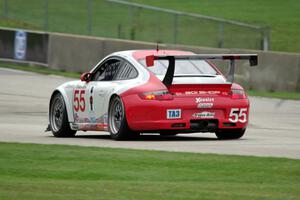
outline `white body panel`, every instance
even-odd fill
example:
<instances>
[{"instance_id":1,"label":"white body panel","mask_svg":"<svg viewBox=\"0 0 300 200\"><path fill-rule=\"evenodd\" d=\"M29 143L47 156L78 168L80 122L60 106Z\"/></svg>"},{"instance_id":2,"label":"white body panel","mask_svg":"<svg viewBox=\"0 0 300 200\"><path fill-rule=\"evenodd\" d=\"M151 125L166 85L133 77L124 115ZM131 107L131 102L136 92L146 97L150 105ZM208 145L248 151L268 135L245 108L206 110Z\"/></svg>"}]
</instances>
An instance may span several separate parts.
<instances>
[{"instance_id":1,"label":"white body panel","mask_svg":"<svg viewBox=\"0 0 300 200\"><path fill-rule=\"evenodd\" d=\"M126 60L131 63L135 67L138 72L138 76L136 78L128 80L108 81L96 81L84 82L79 80L77 81L71 81L63 84L55 89L63 95L65 101L69 122L72 129L77 130L85 130L84 126L85 127L90 124L100 124L102 123L107 124L107 115L109 104L110 99L114 94L119 95L127 90L138 86L144 84L148 81L150 77L149 72L132 57L132 51L128 51L120 53L117 52L106 57L97 64L91 71L92 73L96 68L97 66L109 57L114 56L118 56ZM75 110L79 104L79 109ZM80 109L80 105L83 109ZM93 99L91 103L91 98Z\"/></svg>"}]
</instances>

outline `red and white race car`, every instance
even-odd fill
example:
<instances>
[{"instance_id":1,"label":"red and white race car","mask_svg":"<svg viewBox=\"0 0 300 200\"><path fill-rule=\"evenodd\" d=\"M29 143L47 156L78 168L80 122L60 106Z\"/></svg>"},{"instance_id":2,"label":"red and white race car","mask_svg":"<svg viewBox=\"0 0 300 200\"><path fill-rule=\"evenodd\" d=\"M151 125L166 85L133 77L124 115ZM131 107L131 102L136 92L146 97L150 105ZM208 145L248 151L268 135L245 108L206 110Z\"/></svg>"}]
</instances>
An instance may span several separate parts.
<instances>
[{"instance_id":1,"label":"red and white race car","mask_svg":"<svg viewBox=\"0 0 300 200\"><path fill-rule=\"evenodd\" d=\"M257 66L257 55L253 54L195 54L191 52L167 50L133 50L113 53L103 59L89 72L82 74L80 80L68 82L58 87L51 96L49 110L49 128L56 137L63 137L74 136L77 130L90 131L109 131L113 139L123 139L138 135L145 132L172 135L180 133L201 132L214 132L219 139L236 139L242 137L247 127L249 116L249 101L245 92L240 85L233 83L235 66L235 60L240 59L250 60L250 66ZM221 72L210 60L230 60L230 65L227 79Z\"/></svg>"}]
</instances>

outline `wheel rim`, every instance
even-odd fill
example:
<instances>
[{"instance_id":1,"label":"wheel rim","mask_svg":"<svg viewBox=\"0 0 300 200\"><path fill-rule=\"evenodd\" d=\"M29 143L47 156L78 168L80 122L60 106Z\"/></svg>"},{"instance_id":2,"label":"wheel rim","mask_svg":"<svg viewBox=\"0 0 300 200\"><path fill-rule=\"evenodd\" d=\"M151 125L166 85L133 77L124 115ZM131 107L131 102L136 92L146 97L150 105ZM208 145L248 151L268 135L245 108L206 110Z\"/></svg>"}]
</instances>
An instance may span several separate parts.
<instances>
[{"instance_id":1,"label":"wheel rim","mask_svg":"<svg viewBox=\"0 0 300 200\"><path fill-rule=\"evenodd\" d=\"M115 99L114 101L113 99L112 105L109 116L109 121L110 129L113 134L117 134L119 132L124 115L124 112L122 103L119 99Z\"/></svg>"},{"instance_id":2,"label":"wheel rim","mask_svg":"<svg viewBox=\"0 0 300 200\"><path fill-rule=\"evenodd\" d=\"M53 104L53 106L51 108L51 127L53 131L57 132L61 128L63 121L64 104L62 99L60 98L55 98Z\"/></svg>"}]
</instances>

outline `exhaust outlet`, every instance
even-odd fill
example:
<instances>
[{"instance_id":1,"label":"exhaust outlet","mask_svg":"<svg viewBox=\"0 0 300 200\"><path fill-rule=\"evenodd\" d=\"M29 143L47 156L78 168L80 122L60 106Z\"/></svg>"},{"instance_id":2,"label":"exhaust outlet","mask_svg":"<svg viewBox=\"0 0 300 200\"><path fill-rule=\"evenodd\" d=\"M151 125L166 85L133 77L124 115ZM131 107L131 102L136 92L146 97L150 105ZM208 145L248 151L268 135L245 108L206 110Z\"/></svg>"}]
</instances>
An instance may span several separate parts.
<instances>
[{"instance_id":1,"label":"exhaust outlet","mask_svg":"<svg viewBox=\"0 0 300 200\"><path fill-rule=\"evenodd\" d=\"M190 128L194 130L205 131L210 131L214 130L218 128L218 120L191 120L190 123Z\"/></svg>"}]
</instances>

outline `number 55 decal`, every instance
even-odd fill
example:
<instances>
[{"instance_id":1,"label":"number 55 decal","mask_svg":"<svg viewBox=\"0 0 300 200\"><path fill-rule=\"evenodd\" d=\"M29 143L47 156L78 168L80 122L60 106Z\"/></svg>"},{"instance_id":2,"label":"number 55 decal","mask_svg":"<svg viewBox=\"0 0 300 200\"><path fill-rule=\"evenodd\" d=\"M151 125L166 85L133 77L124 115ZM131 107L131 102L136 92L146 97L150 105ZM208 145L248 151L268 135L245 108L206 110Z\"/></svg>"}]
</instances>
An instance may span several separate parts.
<instances>
[{"instance_id":1,"label":"number 55 decal","mask_svg":"<svg viewBox=\"0 0 300 200\"><path fill-rule=\"evenodd\" d=\"M74 90L74 109L77 113L79 110L83 112L85 111L85 100L84 96L85 94L85 90Z\"/></svg>"},{"instance_id":2,"label":"number 55 decal","mask_svg":"<svg viewBox=\"0 0 300 200\"><path fill-rule=\"evenodd\" d=\"M244 123L247 121L247 116L246 111L247 113L247 108L240 108L242 109L236 108L232 108L229 115L229 121L233 123L239 122Z\"/></svg>"}]
</instances>

